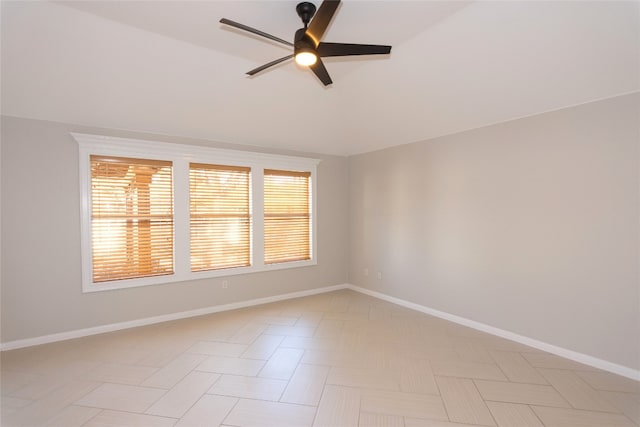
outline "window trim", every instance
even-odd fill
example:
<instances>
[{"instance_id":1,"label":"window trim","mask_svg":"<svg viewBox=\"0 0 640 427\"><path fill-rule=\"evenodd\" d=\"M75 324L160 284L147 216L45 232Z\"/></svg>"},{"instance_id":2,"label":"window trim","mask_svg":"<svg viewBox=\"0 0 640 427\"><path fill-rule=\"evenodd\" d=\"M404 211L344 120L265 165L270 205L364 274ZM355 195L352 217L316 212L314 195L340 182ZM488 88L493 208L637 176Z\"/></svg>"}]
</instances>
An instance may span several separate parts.
<instances>
[{"instance_id":1,"label":"window trim","mask_svg":"<svg viewBox=\"0 0 640 427\"><path fill-rule=\"evenodd\" d=\"M270 154L154 141L78 133L70 133L79 145L79 166L82 270L82 292L84 293L169 283L310 266L317 265L317 166L321 159ZM174 274L97 283L93 283L91 252L91 182L90 155L97 155L173 161L174 207ZM252 266L192 272L190 266L189 213L189 162L251 167L251 211L252 220L251 251ZM264 242L263 175L264 169L275 169L310 172L312 191L311 226L311 260L271 264L264 264Z\"/></svg>"}]
</instances>

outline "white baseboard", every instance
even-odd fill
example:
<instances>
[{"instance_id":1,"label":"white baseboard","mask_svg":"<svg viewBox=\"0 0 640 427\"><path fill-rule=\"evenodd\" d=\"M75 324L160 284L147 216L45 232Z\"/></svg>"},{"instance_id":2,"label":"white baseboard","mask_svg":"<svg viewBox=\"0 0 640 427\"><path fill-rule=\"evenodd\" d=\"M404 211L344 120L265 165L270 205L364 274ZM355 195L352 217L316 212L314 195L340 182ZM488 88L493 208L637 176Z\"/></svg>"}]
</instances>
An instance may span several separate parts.
<instances>
[{"instance_id":1,"label":"white baseboard","mask_svg":"<svg viewBox=\"0 0 640 427\"><path fill-rule=\"evenodd\" d=\"M516 342L600 369L635 380L640 382L640 371L591 356L553 345L462 317L434 309L351 284L336 285L228 304L213 306L187 311L82 329L31 338L0 343L0 351L10 350L61 341L142 326L248 307L345 289L351 290L430 315Z\"/></svg>"},{"instance_id":2,"label":"white baseboard","mask_svg":"<svg viewBox=\"0 0 640 427\"><path fill-rule=\"evenodd\" d=\"M631 368L571 350L560 347L488 325L445 312L440 311L381 293L364 288L355 285L349 284L347 288L376 298L437 317L478 330L516 342L584 364L638 381L640 381L640 370L635 370Z\"/></svg>"},{"instance_id":3,"label":"white baseboard","mask_svg":"<svg viewBox=\"0 0 640 427\"><path fill-rule=\"evenodd\" d=\"M243 308L291 299L319 294L348 288L348 285L336 285L325 287L267 297L227 304L207 307L203 308L134 320L130 321L98 326L31 338L0 343L0 351L10 350L73 339L131 328L198 316Z\"/></svg>"}]
</instances>

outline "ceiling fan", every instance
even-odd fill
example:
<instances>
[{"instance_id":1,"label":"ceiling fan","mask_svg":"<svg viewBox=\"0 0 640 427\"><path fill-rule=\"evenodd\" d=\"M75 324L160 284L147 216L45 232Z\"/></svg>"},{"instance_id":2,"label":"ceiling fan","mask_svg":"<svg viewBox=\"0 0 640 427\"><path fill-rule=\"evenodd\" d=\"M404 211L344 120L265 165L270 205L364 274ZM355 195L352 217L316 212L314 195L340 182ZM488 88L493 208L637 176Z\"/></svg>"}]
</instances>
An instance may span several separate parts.
<instances>
[{"instance_id":1,"label":"ceiling fan","mask_svg":"<svg viewBox=\"0 0 640 427\"><path fill-rule=\"evenodd\" d=\"M341 0L324 0L316 12L316 6L309 2L301 2L296 6L296 10L304 25L304 28L298 29L295 34L293 43L256 29L224 18L220 19L220 23L228 25L266 38L284 44L293 48L293 53L263 65L247 72L247 74L252 76L273 66L293 58L300 65L309 67L325 86L330 85L332 81L321 59L323 57L331 57L361 55L389 54L392 46L380 45L337 43L329 43L321 41L324 34Z\"/></svg>"}]
</instances>

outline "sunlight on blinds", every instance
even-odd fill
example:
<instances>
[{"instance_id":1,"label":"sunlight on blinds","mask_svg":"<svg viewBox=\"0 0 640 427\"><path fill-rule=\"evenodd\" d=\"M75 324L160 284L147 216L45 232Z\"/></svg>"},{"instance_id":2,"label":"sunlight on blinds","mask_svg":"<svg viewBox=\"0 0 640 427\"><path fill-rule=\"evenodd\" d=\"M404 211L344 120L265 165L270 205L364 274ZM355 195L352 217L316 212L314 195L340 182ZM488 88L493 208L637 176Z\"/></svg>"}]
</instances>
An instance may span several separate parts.
<instances>
[{"instance_id":1,"label":"sunlight on blinds","mask_svg":"<svg viewBox=\"0 0 640 427\"><path fill-rule=\"evenodd\" d=\"M93 275L93 282L99 282L171 274L173 273L173 241L174 231L173 212L172 163L165 161L99 156L91 155L90 159L91 169L91 232Z\"/></svg>"},{"instance_id":2,"label":"sunlight on blinds","mask_svg":"<svg viewBox=\"0 0 640 427\"><path fill-rule=\"evenodd\" d=\"M251 225L249 188L250 184L250 168L190 163L190 225L191 247L191 271L200 271L247 266L251 265L250 248Z\"/></svg>"},{"instance_id":3,"label":"sunlight on blinds","mask_svg":"<svg viewBox=\"0 0 640 427\"><path fill-rule=\"evenodd\" d=\"M310 244L311 240L311 202L311 181L309 172L296 172L264 169L264 248L265 264L269 264L303 260L309 260L311 256Z\"/></svg>"}]
</instances>

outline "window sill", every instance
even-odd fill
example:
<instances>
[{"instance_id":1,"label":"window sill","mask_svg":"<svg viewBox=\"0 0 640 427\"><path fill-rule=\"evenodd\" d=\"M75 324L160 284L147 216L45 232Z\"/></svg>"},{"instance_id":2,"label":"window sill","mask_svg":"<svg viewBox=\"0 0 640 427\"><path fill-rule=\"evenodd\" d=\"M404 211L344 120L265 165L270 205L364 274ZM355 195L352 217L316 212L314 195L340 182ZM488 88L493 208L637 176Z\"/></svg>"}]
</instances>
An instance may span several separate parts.
<instances>
[{"instance_id":1,"label":"window sill","mask_svg":"<svg viewBox=\"0 0 640 427\"><path fill-rule=\"evenodd\" d=\"M162 275L151 277L129 279L95 283L83 284L83 293L88 293L115 290L134 288L146 286L168 284L190 281L221 278L257 273L308 267L317 265L315 259L310 260L287 262L258 266L241 267L226 269L192 272L181 274Z\"/></svg>"}]
</instances>

